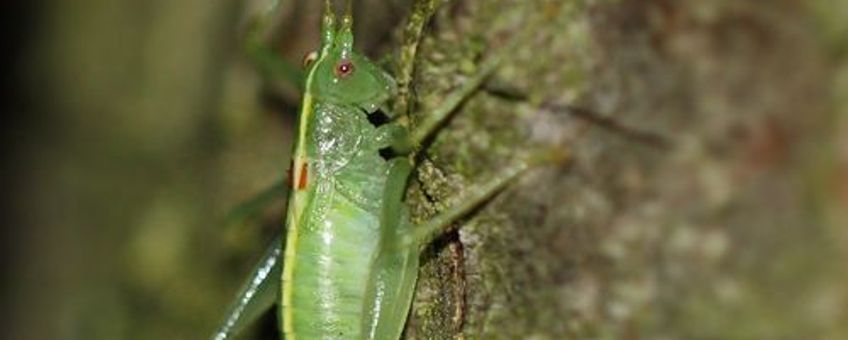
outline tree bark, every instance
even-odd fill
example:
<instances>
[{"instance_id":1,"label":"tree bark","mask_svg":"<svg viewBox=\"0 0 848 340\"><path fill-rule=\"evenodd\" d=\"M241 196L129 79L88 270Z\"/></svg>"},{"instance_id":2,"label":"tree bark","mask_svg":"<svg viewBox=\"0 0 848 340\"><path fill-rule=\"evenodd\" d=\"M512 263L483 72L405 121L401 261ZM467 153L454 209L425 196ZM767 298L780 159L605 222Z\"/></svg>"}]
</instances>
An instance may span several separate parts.
<instances>
[{"instance_id":1,"label":"tree bark","mask_svg":"<svg viewBox=\"0 0 848 340\"><path fill-rule=\"evenodd\" d=\"M554 147L570 153L569 163L539 166L437 241L426 253L406 337L420 339L699 338L836 338L846 335L846 249L844 173L838 171L839 127L844 134L845 43L827 32L846 32L824 5L791 1L753 2L705 1L491 1L446 1L426 31L417 60L414 86L418 111L422 115L468 75L480 61L495 53L508 53L509 57L483 89L468 100L432 142L410 193L416 216L428 216L451 204L451 199L523 155ZM528 26L536 31L517 49L505 52L497 49Z\"/></svg>"}]
</instances>

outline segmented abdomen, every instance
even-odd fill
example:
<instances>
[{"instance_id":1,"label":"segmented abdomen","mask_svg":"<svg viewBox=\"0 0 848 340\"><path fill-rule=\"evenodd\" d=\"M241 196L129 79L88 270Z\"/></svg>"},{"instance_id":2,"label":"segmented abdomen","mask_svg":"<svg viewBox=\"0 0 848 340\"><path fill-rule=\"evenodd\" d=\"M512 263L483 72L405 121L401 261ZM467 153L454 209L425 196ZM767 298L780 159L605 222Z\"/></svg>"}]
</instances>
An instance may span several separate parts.
<instances>
[{"instance_id":1,"label":"segmented abdomen","mask_svg":"<svg viewBox=\"0 0 848 340\"><path fill-rule=\"evenodd\" d=\"M337 191L335 186L319 188L310 203L309 214L302 217L297 229L297 248L292 258L286 258L286 265L293 264L292 281L288 286L291 291L290 306L285 306L291 314L292 334L287 334L287 339L361 339L365 288L368 281L372 258L378 245L379 233L379 218Z\"/></svg>"}]
</instances>

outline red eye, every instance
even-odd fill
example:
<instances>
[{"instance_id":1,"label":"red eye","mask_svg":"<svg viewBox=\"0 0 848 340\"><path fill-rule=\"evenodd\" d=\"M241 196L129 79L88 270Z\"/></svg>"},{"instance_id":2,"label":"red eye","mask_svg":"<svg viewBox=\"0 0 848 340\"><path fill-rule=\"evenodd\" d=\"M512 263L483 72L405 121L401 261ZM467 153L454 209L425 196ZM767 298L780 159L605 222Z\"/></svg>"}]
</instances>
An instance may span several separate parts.
<instances>
[{"instance_id":1,"label":"red eye","mask_svg":"<svg viewBox=\"0 0 848 340\"><path fill-rule=\"evenodd\" d=\"M335 69L335 73L337 77L341 78L345 78L349 76L354 72L355 68L353 63L350 60L344 59L338 62Z\"/></svg>"}]
</instances>

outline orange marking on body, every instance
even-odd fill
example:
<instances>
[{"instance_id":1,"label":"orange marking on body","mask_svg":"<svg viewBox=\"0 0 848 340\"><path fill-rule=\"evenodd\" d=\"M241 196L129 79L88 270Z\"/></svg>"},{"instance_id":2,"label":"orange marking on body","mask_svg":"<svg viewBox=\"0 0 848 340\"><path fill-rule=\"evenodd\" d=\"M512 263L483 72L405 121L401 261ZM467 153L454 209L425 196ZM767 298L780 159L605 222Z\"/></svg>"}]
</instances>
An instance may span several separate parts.
<instances>
[{"instance_id":1,"label":"orange marking on body","mask_svg":"<svg viewBox=\"0 0 848 340\"><path fill-rule=\"evenodd\" d=\"M304 189L307 185L308 177L308 165L306 162L302 162L300 168L298 181L297 185L297 189L300 190Z\"/></svg>"}]
</instances>

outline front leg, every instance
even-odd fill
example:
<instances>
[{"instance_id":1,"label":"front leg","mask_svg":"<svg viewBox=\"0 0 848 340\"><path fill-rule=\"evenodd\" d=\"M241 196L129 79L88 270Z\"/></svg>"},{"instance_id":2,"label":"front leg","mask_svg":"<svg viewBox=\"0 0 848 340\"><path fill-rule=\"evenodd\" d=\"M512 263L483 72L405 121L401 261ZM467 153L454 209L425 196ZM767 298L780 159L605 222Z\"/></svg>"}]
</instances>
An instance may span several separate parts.
<instances>
[{"instance_id":1,"label":"front leg","mask_svg":"<svg viewBox=\"0 0 848 340\"><path fill-rule=\"evenodd\" d=\"M409 138L409 133L406 127L402 122L393 121L377 127L375 139L379 149L382 149L391 147L395 155L404 155L409 154L412 150L412 144Z\"/></svg>"},{"instance_id":2,"label":"front leg","mask_svg":"<svg viewBox=\"0 0 848 340\"><path fill-rule=\"evenodd\" d=\"M418 49L424 29L438 8L441 2L440 0L416 0L412 12L403 32L403 41L398 58L395 75L398 87L398 95L393 107L393 111L405 113L408 112L410 97L410 93L409 88L412 81L413 72Z\"/></svg>"}]
</instances>

